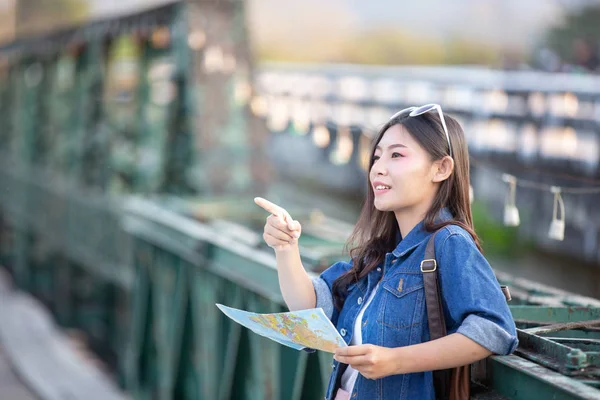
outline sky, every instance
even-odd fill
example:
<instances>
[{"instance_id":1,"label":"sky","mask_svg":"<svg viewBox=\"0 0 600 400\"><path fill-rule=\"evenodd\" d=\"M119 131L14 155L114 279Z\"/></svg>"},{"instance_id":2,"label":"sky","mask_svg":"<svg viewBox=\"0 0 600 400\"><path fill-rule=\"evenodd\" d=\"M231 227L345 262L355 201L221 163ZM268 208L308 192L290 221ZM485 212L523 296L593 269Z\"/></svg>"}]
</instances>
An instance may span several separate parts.
<instances>
[{"instance_id":1,"label":"sky","mask_svg":"<svg viewBox=\"0 0 600 400\"><path fill-rule=\"evenodd\" d=\"M545 28L560 21L562 8L556 0L450 0L405 1L391 0L330 0L326 2L319 0L251 0L249 8L252 30L258 40L264 40L272 35L285 34L288 30L301 31L309 31L311 27L331 26L348 30L360 30L381 26L396 27L436 39L451 35L469 38L476 38L480 41L513 45L522 45L534 42Z\"/></svg>"}]
</instances>

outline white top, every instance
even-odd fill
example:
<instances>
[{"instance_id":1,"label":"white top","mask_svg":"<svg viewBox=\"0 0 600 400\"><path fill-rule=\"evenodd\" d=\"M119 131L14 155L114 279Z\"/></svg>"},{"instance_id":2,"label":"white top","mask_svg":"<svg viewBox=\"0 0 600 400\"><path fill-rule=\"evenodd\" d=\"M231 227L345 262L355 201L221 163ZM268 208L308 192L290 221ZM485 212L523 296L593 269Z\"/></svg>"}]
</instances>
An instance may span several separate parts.
<instances>
[{"instance_id":1,"label":"white top","mask_svg":"<svg viewBox=\"0 0 600 400\"><path fill-rule=\"evenodd\" d=\"M369 305L378 289L379 285L378 283L365 303L364 302L362 307L355 321L353 329L353 335L351 340L350 345L358 345L362 344L362 321L364 313L366 309ZM355 382L358 376L359 372L353 368L349 365L342 375L341 382L341 388L346 391L350 393L352 392Z\"/></svg>"}]
</instances>

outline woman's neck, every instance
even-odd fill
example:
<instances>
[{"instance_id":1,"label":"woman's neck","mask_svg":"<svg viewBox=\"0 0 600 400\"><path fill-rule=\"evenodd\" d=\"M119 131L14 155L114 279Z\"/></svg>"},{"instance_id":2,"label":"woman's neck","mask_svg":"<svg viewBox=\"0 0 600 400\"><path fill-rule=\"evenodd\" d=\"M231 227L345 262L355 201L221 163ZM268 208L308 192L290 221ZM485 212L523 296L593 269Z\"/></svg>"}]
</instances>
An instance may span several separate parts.
<instances>
[{"instance_id":1,"label":"woman's neck","mask_svg":"<svg viewBox=\"0 0 600 400\"><path fill-rule=\"evenodd\" d=\"M425 217L431 205L430 202L424 202L411 208L408 208L395 211L395 215L399 228L401 236L404 239L416 225L418 225Z\"/></svg>"}]
</instances>

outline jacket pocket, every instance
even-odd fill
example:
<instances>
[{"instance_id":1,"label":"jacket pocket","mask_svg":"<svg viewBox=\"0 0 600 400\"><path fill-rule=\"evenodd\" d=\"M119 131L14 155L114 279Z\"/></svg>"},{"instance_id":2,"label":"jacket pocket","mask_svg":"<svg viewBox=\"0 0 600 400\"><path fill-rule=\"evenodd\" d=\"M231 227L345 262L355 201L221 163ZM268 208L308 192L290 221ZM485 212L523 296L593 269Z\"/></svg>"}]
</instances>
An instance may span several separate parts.
<instances>
[{"instance_id":1,"label":"jacket pocket","mask_svg":"<svg viewBox=\"0 0 600 400\"><path fill-rule=\"evenodd\" d=\"M422 277L418 274L400 272L383 281L383 296L377 321L385 327L398 330L402 330L421 323L424 310L424 287Z\"/></svg>"}]
</instances>

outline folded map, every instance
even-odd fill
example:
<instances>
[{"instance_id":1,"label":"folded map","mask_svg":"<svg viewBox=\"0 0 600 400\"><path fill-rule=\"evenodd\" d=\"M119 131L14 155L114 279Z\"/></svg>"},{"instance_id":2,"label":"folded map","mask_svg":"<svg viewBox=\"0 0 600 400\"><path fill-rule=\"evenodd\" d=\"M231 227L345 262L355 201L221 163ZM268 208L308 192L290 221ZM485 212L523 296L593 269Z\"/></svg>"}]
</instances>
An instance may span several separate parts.
<instances>
[{"instance_id":1,"label":"folded map","mask_svg":"<svg viewBox=\"0 0 600 400\"><path fill-rule=\"evenodd\" d=\"M250 312L229 307L219 304L215 304L223 313L233 320L260 335L287 346L299 350L308 348L334 353L337 348L348 346L321 308L317 308L283 313L262 314Z\"/></svg>"}]
</instances>

